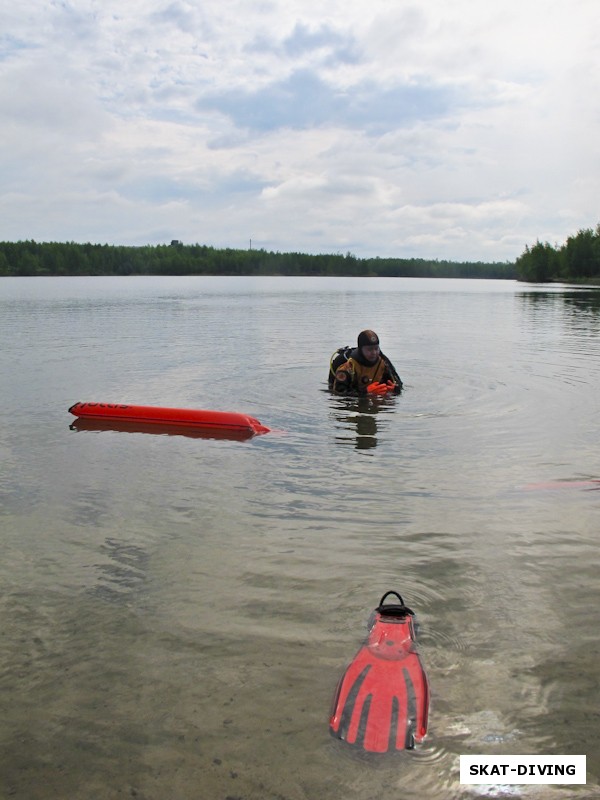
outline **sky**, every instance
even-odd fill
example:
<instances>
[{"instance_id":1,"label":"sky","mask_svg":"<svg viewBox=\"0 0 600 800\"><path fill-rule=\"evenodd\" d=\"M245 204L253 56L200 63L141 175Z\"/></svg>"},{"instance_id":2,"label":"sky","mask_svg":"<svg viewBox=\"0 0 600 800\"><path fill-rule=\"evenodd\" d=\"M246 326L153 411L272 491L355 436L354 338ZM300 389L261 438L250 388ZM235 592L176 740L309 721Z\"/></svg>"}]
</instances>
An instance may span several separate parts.
<instances>
[{"instance_id":1,"label":"sky","mask_svg":"<svg viewBox=\"0 0 600 800\"><path fill-rule=\"evenodd\" d=\"M248 249L463 261L512 261L537 240L559 245L582 228L595 228L600 221L600 22L597 0L418 0L72 0L3 0L0 7L0 240L70 241L131 245L182 243Z\"/></svg>"}]
</instances>

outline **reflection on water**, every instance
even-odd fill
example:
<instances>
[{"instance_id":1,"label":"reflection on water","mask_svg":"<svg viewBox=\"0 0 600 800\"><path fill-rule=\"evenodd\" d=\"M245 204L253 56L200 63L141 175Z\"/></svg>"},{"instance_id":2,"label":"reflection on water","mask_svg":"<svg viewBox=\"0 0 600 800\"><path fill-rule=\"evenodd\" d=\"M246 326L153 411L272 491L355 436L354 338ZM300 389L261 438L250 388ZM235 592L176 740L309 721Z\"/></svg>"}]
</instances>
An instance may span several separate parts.
<instances>
[{"instance_id":1,"label":"reflection on water","mask_svg":"<svg viewBox=\"0 0 600 800\"><path fill-rule=\"evenodd\" d=\"M568 320L575 314L583 313L595 316L600 315L600 287L595 289L585 288L577 289L562 287L553 291L546 291L539 287L535 290L529 291L527 289L519 291L516 296L518 300L533 307L546 307L554 305L562 306Z\"/></svg>"},{"instance_id":2,"label":"reflection on water","mask_svg":"<svg viewBox=\"0 0 600 800\"><path fill-rule=\"evenodd\" d=\"M202 428L186 426L151 424L114 420L103 420L79 418L68 425L71 431L109 431L125 433L140 433L152 435L173 436L184 436L195 439L239 441L246 441L255 435L251 429L243 430L233 430Z\"/></svg>"},{"instance_id":3,"label":"reflection on water","mask_svg":"<svg viewBox=\"0 0 600 800\"><path fill-rule=\"evenodd\" d=\"M340 424L341 429L336 435L336 441L342 444L352 444L356 449L365 450L376 447L378 442L378 415L382 412L390 411L396 399L381 397L374 398L368 397L340 397L332 396L331 401L334 417Z\"/></svg>"},{"instance_id":4,"label":"reflection on water","mask_svg":"<svg viewBox=\"0 0 600 800\"><path fill-rule=\"evenodd\" d=\"M527 797L600 798L596 694L600 621L598 524L600 348L598 292L554 286L545 289L495 281L163 279L0 280L0 366L5 424L0 426L1 610L0 690L5 700L0 724L0 795L23 800L145 798L284 798L442 800L474 796L457 782L460 753L587 753L588 786L556 787ZM328 734L328 714L336 683L365 628L373 603L388 587L398 590L420 618L419 644L432 689L429 735L416 751L376 760L358 758ZM84 395L167 406L230 409L250 414L284 435L259 436L245 442L125 429L69 428L68 406ZM322 388L331 350L367 326L376 328L406 384L401 396L390 398L335 398ZM495 786L485 796L508 796Z\"/></svg>"},{"instance_id":5,"label":"reflection on water","mask_svg":"<svg viewBox=\"0 0 600 800\"><path fill-rule=\"evenodd\" d=\"M581 332L585 335L597 335L600 331L600 288L598 289L582 289L574 291L565 290L558 292L546 292L542 291L528 292L520 292L516 296L523 307L524 315L533 322L542 319L543 323L542 327L546 328L549 320L553 318L558 323L565 333L576 331Z\"/></svg>"}]
</instances>

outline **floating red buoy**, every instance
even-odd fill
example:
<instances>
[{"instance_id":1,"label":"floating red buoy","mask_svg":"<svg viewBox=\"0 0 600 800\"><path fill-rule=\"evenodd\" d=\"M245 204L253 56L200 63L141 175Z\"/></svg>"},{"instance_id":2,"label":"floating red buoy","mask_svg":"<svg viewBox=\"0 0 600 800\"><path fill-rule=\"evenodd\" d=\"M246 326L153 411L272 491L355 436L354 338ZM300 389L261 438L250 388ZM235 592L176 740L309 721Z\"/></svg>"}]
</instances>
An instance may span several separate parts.
<instances>
[{"instance_id":1,"label":"floating red buoy","mask_svg":"<svg viewBox=\"0 0 600 800\"><path fill-rule=\"evenodd\" d=\"M78 402L69 408L69 412L79 418L110 421L133 422L138 423L225 430L234 431L247 431L254 435L268 433L270 429L262 425L259 420L242 413L195 409L187 409L92 402Z\"/></svg>"}]
</instances>

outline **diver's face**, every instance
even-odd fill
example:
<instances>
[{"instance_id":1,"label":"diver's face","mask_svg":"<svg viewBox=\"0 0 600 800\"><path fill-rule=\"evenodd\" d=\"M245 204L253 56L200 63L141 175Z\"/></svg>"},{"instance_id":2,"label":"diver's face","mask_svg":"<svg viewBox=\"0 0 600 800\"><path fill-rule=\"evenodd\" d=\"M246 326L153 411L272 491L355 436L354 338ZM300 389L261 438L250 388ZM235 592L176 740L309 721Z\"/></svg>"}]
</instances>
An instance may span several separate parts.
<instances>
[{"instance_id":1,"label":"diver's face","mask_svg":"<svg viewBox=\"0 0 600 800\"><path fill-rule=\"evenodd\" d=\"M365 359L370 362L375 362L379 358L380 350L379 345L370 345L362 347L362 353Z\"/></svg>"}]
</instances>

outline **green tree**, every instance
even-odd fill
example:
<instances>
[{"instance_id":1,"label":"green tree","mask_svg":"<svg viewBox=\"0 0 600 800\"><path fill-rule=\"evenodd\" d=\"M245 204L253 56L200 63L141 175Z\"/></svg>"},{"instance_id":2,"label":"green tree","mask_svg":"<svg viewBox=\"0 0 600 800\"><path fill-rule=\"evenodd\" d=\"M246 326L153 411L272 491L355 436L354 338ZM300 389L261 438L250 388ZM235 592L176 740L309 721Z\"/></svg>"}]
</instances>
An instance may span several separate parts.
<instances>
[{"instance_id":1,"label":"green tree","mask_svg":"<svg viewBox=\"0 0 600 800\"><path fill-rule=\"evenodd\" d=\"M599 265L596 260L596 255L598 251L596 239L597 237L592 229L585 229L578 232L576 236L569 237L564 248L564 262L566 275L570 277L585 278L595 277L599 274Z\"/></svg>"},{"instance_id":2,"label":"green tree","mask_svg":"<svg viewBox=\"0 0 600 800\"><path fill-rule=\"evenodd\" d=\"M519 280L531 282L549 282L557 278L559 270L559 259L557 251L548 243L542 243L538 241L531 249L527 246L524 253L517 259L516 264L517 275Z\"/></svg>"}]
</instances>

